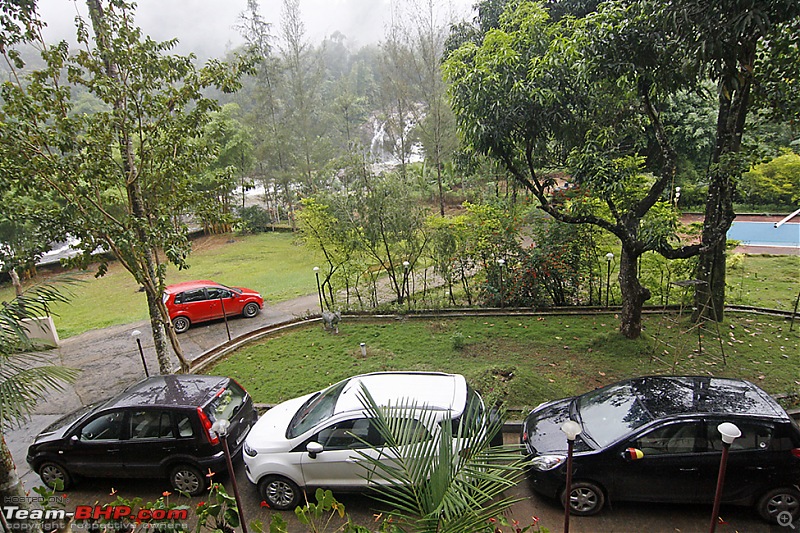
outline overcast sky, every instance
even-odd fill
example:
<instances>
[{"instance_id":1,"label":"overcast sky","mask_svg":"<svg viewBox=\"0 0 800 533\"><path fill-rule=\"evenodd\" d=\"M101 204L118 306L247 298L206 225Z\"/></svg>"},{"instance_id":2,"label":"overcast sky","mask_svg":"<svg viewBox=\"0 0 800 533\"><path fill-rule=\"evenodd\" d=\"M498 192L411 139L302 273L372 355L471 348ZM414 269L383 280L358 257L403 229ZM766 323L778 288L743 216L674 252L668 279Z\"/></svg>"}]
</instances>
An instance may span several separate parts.
<instances>
[{"instance_id":1,"label":"overcast sky","mask_svg":"<svg viewBox=\"0 0 800 533\"><path fill-rule=\"evenodd\" d=\"M136 15L137 24L143 29L144 33L159 41L175 37L179 39L178 53L185 54L192 51L202 58L221 56L226 49L242 44L242 39L235 28L239 14L246 9L247 0L138 0ZM308 38L316 43L338 30L343 33L351 44L361 45L378 42L383 39L385 27L389 20L390 0L300 0L300 9L304 19ZM85 17L86 5L84 0L38 0L40 15L48 25L45 34L46 38L53 41L64 39L74 42L74 19L77 8ZM260 0L261 14L272 26L272 34L277 35L279 31L282 0ZM450 0L459 19L467 17L475 0Z\"/></svg>"}]
</instances>

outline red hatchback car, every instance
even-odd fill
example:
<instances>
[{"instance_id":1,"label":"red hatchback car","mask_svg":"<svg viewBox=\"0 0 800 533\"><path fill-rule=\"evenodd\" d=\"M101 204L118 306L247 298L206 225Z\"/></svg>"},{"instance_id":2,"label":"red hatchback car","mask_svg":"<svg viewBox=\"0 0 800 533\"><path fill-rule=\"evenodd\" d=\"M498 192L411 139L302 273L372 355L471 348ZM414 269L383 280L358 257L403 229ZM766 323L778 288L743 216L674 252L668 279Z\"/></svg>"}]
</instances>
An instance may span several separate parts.
<instances>
[{"instance_id":1,"label":"red hatchback car","mask_svg":"<svg viewBox=\"0 0 800 533\"><path fill-rule=\"evenodd\" d=\"M169 285L165 289L163 298L176 333L186 332L193 323L219 319L224 316L241 315L248 318L256 316L263 307L263 298L258 292L242 287L230 287L208 280L198 280Z\"/></svg>"}]
</instances>

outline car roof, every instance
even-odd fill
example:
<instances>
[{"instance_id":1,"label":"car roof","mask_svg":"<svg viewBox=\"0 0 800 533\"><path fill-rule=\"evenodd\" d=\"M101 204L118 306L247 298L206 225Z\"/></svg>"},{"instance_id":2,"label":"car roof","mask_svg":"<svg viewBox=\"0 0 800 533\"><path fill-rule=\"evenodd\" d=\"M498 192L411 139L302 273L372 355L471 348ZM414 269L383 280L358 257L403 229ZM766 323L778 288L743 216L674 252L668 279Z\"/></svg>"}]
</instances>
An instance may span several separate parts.
<instances>
[{"instance_id":1,"label":"car roof","mask_svg":"<svg viewBox=\"0 0 800 533\"><path fill-rule=\"evenodd\" d=\"M140 406L199 407L204 406L222 391L230 379L225 377L185 374L179 375L163 375L150 377L133 385L117 396L108 401L103 408L132 407Z\"/></svg>"},{"instance_id":2,"label":"car roof","mask_svg":"<svg viewBox=\"0 0 800 533\"><path fill-rule=\"evenodd\" d=\"M737 379L702 376L648 376L629 380L616 385L629 385L644 407L656 418L692 414L721 414L770 417L783 420L788 416L772 397L749 381Z\"/></svg>"},{"instance_id":3,"label":"car roof","mask_svg":"<svg viewBox=\"0 0 800 533\"><path fill-rule=\"evenodd\" d=\"M209 280L195 280L191 281L187 281L169 285L165 287L164 293L175 293L193 289L201 288L211 286L220 286L219 283Z\"/></svg>"},{"instance_id":4,"label":"car roof","mask_svg":"<svg viewBox=\"0 0 800 533\"><path fill-rule=\"evenodd\" d=\"M367 389L377 405L384 406L414 402L419 409L424 407L436 411L450 411L453 418L460 415L466 403L467 385L464 377L457 374L426 372L377 372L352 377L347 382L339 396L335 409L336 414L350 412L363 411L364 407L360 399L362 386Z\"/></svg>"}]
</instances>

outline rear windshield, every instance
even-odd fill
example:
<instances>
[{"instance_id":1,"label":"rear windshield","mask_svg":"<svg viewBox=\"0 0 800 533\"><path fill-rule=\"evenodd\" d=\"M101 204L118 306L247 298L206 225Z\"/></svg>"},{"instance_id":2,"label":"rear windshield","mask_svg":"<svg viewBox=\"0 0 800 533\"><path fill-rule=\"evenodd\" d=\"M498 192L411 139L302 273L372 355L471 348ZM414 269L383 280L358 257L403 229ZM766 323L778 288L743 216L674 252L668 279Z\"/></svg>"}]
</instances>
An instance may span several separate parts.
<instances>
[{"instance_id":1,"label":"rear windshield","mask_svg":"<svg viewBox=\"0 0 800 533\"><path fill-rule=\"evenodd\" d=\"M309 398L297 412L292 419L287 429L286 437L290 439L299 436L315 426L322 421L330 417L333 413L339 396L347 383L347 380L334 385L323 391Z\"/></svg>"},{"instance_id":2,"label":"rear windshield","mask_svg":"<svg viewBox=\"0 0 800 533\"><path fill-rule=\"evenodd\" d=\"M231 420L246 401L247 394L235 381L230 380L226 387L205 407L205 411L212 423L218 419L222 419Z\"/></svg>"}]
</instances>

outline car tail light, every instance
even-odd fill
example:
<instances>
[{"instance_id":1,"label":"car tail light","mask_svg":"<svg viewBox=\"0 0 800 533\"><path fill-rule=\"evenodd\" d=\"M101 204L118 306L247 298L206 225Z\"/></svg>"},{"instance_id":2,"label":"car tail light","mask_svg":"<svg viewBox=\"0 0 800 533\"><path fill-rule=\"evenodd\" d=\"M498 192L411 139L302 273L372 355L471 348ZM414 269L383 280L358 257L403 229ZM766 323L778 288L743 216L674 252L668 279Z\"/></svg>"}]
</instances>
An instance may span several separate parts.
<instances>
[{"instance_id":1,"label":"car tail light","mask_svg":"<svg viewBox=\"0 0 800 533\"><path fill-rule=\"evenodd\" d=\"M800 448L795 448L791 450L791 453L794 457L799 458L800 458Z\"/></svg>"},{"instance_id":2,"label":"car tail light","mask_svg":"<svg viewBox=\"0 0 800 533\"><path fill-rule=\"evenodd\" d=\"M202 408L198 407L197 410L200 420L210 444L215 445L219 444L220 441L217 435L212 436L211 431L212 423Z\"/></svg>"}]
</instances>

